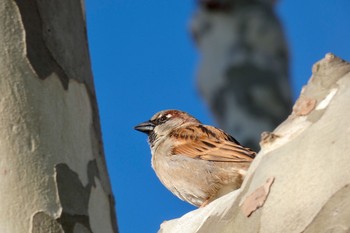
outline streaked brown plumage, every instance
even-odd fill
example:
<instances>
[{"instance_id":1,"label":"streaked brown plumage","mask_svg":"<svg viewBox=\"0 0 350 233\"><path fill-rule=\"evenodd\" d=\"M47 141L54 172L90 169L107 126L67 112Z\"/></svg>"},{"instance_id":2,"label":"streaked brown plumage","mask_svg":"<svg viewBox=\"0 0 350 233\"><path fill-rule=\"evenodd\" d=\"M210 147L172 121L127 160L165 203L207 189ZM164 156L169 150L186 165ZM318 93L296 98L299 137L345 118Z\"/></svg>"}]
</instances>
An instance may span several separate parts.
<instances>
[{"instance_id":1,"label":"streaked brown plumage","mask_svg":"<svg viewBox=\"0 0 350 233\"><path fill-rule=\"evenodd\" d=\"M256 153L248 148L241 146L233 137L221 130L212 126L204 125L199 121L187 113L177 110L165 110L155 114L149 121L137 125L134 129L148 134L148 140L151 148L152 156L152 166L162 183L173 193L181 199L186 201L196 206L204 206L213 200L231 191L239 188L247 170Z\"/></svg>"}]
</instances>

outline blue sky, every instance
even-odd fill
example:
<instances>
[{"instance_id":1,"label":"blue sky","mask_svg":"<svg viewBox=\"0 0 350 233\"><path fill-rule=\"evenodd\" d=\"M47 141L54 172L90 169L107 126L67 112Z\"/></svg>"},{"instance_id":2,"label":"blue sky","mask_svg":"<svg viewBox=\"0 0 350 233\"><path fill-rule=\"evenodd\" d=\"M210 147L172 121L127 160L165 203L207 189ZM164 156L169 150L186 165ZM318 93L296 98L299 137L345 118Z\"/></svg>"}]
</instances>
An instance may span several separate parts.
<instances>
[{"instance_id":1,"label":"blue sky","mask_svg":"<svg viewBox=\"0 0 350 233\"><path fill-rule=\"evenodd\" d=\"M195 8L195 1L166 1L154 0L142 1L112 0L86 0L86 9L90 52L100 113L107 163L116 201L119 228L121 233L156 232L163 221L178 217L196 208L178 199L162 186L155 175L150 164L150 152L145 135L133 130L133 126L148 119L159 110L173 108L188 111L206 124L214 124L209 112L198 94L195 84L195 76L199 55L188 32L188 22ZM291 57L291 81L296 97L311 74L312 64L324 57L325 53L332 52L346 60L350 60L350 13L350 1L346 0L329 1L325 0L295 1L281 0L277 8L277 12L284 26L290 47Z\"/></svg>"}]
</instances>

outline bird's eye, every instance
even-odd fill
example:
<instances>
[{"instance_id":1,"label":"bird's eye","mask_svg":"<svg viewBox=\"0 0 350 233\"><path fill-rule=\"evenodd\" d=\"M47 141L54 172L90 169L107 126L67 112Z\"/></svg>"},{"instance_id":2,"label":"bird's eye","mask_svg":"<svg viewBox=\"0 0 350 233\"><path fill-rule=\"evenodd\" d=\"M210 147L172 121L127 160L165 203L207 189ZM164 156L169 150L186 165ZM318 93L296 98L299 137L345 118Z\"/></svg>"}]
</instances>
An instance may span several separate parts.
<instances>
[{"instance_id":1,"label":"bird's eye","mask_svg":"<svg viewBox=\"0 0 350 233\"><path fill-rule=\"evenodd\" d=\"M159 120L161 121L159 122L164 122L169 118L167 116L162 116Z\"/></svg>"}]
</instances>

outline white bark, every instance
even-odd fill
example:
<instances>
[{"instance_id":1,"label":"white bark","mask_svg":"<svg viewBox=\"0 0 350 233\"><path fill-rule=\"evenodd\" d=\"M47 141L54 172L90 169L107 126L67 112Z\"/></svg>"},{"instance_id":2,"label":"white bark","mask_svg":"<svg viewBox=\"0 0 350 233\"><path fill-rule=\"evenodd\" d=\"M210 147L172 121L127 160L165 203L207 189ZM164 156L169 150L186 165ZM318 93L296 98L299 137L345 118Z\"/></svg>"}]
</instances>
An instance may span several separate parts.
<instances>
[{"instance_id":1,"label":"white bark","mask_svg":"<svg viewBox=\"0 0 350 233\"><path fill-rule=\"evenodd\" d=\"M308 84L303 89L299 98L294 106L292 114L277 128L271 133L264 133L261 143L262 149L259 153L249 169L247 177L240 189L216 200L206 207L189 213L181 218L163 223L160 232L179 232L184 233L202 232L227 232L248 233L252 232L269 233L273 232L294 233L305 232L309 233L336 232L350 232L350 155L350 106L350 64L338 58L331 54L327 54L325 58L313 66L313 74ZM269 178L274 179L273 183L265 184Z\"/></svg>"},{"instance_id":2,"label":"white bark","mask_svg":"<svg viewBox=\"0 0 350 233\"><path fill-rule=\"evenodd\" d=\"M0 233L31 232L107 232L117 232L113 198L104 159L97 108L88 53L85 31L85 21L80 1L27 1L1 0L0 5L0 153Z\"/></svg>"}]
</instances>

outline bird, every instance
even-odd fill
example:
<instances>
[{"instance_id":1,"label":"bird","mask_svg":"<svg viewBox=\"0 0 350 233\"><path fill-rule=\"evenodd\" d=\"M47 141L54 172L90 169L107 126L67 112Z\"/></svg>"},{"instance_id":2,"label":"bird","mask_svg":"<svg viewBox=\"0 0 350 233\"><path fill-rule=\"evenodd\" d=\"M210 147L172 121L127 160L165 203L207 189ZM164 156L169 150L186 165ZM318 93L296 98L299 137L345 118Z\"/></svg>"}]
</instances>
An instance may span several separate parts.
<instances>
[{"instance_id":1,"label":"bird","mask_svg":"<svg viewBox=\"0 0 350 233\"><path fill-rule=\"evenodd\" d=\"M183 111L170 109L161 111L153 115L150 120L137 125L133 128L148 135L148 142L152 153L151 163L152 167L162 184L180 199L198 207L204 207L214 200L234 190L240 188L247 171L256 154L254 151L241 145L235 138L218 128L203 124L193 116Z\"/></svg>"}]
</instances>

